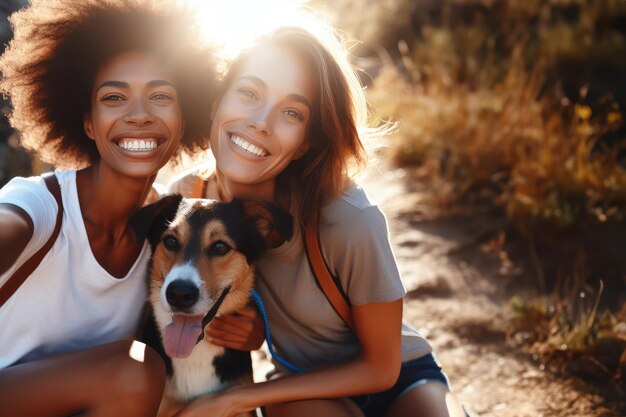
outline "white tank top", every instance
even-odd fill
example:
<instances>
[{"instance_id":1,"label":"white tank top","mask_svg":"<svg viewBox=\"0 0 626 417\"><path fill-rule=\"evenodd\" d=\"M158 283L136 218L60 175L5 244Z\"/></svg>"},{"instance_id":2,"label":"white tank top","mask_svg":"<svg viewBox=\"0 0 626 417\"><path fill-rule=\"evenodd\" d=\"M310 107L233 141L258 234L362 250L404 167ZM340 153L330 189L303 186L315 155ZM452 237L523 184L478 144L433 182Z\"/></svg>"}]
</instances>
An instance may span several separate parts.
<instances>
[{"instance_id":1,"label":"white tank top","mask_svg":"<svg viewBox=\"0 0 626 417\"><path fill-rule=\"evenodd\" d=\"M114 278L97 261L91 251L78 200L75 171L55 171L61 190L64 211L61 231L54 244L35 271L31 274L15 293L0 309L0 369L16 363L31 361L57 353L79 350L132 336L138 324L146 297L145 275L150 254L149 246L145 244L135 263L124 278ZM31 217L34 227L34 234L24 251L11 268L0 276L0 285L4 284L17 268L43 246L52 233L57 213L57 204L40 177L15 178L0 190L0 203L9 203L20 207Z\"/></svg>"}]
</instances>

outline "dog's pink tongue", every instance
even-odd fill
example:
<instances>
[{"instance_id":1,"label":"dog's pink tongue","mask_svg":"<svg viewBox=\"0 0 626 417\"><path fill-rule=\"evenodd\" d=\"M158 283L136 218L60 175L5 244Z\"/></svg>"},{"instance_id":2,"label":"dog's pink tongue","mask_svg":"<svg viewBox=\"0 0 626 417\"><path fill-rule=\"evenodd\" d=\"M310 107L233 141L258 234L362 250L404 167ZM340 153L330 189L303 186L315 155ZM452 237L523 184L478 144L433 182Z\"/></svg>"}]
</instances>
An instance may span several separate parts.
<instances>
[{"instance_id":1,"label":"dog's pink tongue","mask_svg":"<svg viewBox=\"0 0 626 417\"><path fill-rule=\"evenodd\" d=\"M173 315L173 322L165 327L164 340L164 348L168 356L175 358L185 358L190 355L195 345L202 330L202 316Z\"/></svg>"}]
</instances>

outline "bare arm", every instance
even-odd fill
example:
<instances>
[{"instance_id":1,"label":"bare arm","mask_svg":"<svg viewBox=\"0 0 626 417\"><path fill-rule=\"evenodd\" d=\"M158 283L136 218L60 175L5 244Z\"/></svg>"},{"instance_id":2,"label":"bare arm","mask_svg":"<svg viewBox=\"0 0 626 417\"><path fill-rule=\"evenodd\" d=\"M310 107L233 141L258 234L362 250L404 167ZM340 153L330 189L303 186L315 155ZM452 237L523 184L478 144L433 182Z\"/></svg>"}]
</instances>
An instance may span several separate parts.
<instances>
[{"instance_id":1,"label":"bare arm","mask_svg":"<svg viewBox=\"0 0 626 417\"><path fill-rule=\"evenodd\" d=\"M402 299L387 303L373 303L352 307L356 331L362 347L360 355L354 360L328 368L252 385L233 388L225 393L199 399L178 415L182 417L195 417L210 415L216 417L229 417L241 412L248 411L263 405L315 398L337 398L384 390L392 386L396 381L401 365L401 333Z\"/></svg>"},{"instance_id":2,"label":"bare arm","mask_svg":"<svg viewBox=\"0 0 626 417\"><path fill-rule=\"evenodd\" d=\"M32 237L34 229L32 220L24 210L12 204L0 204L0 251L3 255L0 259L0 274L5 273L13 264L21 254Z\"/></svg>"}]
</instances>

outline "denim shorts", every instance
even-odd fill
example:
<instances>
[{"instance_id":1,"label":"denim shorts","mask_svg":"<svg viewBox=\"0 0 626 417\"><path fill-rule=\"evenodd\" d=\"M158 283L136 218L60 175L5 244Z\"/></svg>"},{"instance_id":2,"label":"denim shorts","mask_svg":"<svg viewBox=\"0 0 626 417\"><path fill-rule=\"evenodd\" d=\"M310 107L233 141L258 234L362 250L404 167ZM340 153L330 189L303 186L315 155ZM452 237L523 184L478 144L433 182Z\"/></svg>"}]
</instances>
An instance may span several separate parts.
<instances>
[{"instance_id":1,"label":"denim shorts","mask_svg":"<svg viewBox=\"0 0 626 417\"><path fill-rule=\"evenodd\" d=\"M450 386L447 375L444 373L435 356L431 353L422 357L412 360L403 363L396 384L388 390L376 393L351 397L351 399L362 410L366 417L383 417L390 406L394 401L412 389L428 382L440 382L450 389Z\"/></svg>"}]
</instances>

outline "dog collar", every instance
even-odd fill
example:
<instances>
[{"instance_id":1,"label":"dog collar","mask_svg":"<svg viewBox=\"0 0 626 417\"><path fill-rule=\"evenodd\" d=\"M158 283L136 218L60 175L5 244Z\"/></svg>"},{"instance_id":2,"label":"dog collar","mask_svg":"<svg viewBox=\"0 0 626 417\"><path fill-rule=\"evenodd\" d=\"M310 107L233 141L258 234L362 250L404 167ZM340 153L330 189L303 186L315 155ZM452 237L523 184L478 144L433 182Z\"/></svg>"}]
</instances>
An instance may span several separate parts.
<instances>
[{"instance_id":1,"label":"dog collar","mask_svg":"<svg viewBox=\"0 0 626 417\"><path fill-rule=\"evenodd\" d=\"M222 292L215 303L203 318L201 323L202 325L202 330L199 336L196 344L203 340L204 336L204 329L211 321L215 316L218 310L225 298L229 291L232 286L227 286Z\"/></svg>"}]
</instances>

